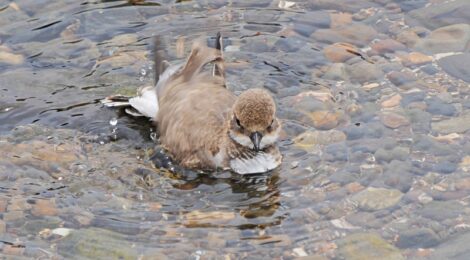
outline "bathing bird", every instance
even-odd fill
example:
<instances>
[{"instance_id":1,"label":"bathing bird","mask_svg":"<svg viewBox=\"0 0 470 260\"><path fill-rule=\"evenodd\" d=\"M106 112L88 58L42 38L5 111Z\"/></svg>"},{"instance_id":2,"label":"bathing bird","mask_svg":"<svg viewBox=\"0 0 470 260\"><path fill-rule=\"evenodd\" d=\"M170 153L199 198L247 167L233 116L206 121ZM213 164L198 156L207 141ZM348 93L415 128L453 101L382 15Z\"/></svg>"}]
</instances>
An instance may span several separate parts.
<instances>
[{"instance_id":1,"label":"bathing bird","mask_svg":"<svg viewBox=\"0 0 470 260\"><path fill-rule=\"evenodd\" d=\"M146 116L155 122L160 142L175 162L186 168L202 170L214 170L218 169L231 170L240 174L247 174L267 172L276 168L281 164L282 156L276 144L280 134L281 126L280 120L276 117L276 105L271 95L265 89L255 88L246 90L237 96L226 87L225 80L225 67L222 52L222 39L219 33L216 38L216 48L209 47L201 41L195 41L188 57L182 64L170 65L163 57L160 40L156 41L155 57L156 85L140 89L137 96L130 98L119 96L111 96L102 101L107 106L126 106L126 112L135 116ZM212 64L212 69L206 69L208 64Z\"/></svg>"}]
</instances>

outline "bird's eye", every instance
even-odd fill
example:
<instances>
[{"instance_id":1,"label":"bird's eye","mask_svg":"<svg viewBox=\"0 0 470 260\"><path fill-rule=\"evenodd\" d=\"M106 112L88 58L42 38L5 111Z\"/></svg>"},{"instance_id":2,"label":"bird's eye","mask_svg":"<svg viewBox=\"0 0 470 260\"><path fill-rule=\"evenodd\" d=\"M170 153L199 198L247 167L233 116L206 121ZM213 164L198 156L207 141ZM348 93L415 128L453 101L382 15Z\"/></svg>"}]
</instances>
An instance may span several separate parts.
<instances>
[{"instance_id":1,"label":"bird's eye","mask_svg":"<svg viewBox=\"0 0 470 260\"><path fill-rule=\"evenodd\" d=\"M243 128L241 125L241 124L238 118L236 116L235 118L236 122L238 126L238 127Z\"/></svg>"},{"instance_id":2,"label":"bird's eye","mask_svg":"<svg viewBox=\"0 0 470 260\"><path fill-rule=\"evenodd\" d=\"M269 126L267 128L268 131L271 131L272 130L273 122L274 124L274 119L273 119Z\"/></svg>"}]
</instances>

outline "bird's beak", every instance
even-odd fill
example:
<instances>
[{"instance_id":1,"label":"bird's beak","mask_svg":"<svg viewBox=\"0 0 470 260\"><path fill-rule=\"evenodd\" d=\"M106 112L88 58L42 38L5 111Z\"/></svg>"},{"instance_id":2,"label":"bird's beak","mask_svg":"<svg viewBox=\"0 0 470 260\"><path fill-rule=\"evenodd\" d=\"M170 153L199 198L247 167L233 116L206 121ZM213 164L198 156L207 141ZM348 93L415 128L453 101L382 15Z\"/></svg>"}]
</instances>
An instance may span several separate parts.
<instances>
[{"instance_id":1,"label":"bird's beak","mask_svg":"<svg viewBox=\"0 0 470 260\"><path fill-rule=\"evenodd\" d=\"M260 143L262 138L262 134L258 132L255 132L250 135L250 138L254 146L254 148L253 150L257 152L260 151Z\"/></svg>"}]
</instances>

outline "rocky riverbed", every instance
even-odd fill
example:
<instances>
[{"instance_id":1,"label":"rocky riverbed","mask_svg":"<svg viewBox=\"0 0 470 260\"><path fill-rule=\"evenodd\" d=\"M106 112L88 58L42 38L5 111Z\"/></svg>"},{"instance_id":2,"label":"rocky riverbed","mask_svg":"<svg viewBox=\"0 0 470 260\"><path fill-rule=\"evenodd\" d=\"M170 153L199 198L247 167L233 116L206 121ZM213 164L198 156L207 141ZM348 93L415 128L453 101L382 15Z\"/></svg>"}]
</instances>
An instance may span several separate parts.
<instances>
[{"instance_id":1,"label":"rocky riverbed","mask_svg":"<svg viewBox=\"0 0 470 260\"><path fill-rule=\"evenodd\" d=\"M44 259L85 258L160 259L466 259L470 257L470 114L470 3L466 0L374 0L242 1L236 0L198 1L148 0L118 1L72 1L12 0L0 2L0 248L2 258L21 257ZM156 152L169 168L175 167L163 155L151 122L128 117L122 112L101 107L98 100L112 94L134 94L137 88L152 84L152 37L160 34L174 60L186 57L193 39L205 36L210 44L219 30L223 35L229 89L236 93L254 87L266 88L275 97L284 129L279 145L284 156L283 166L271 173L243 177L229 172L205 173L159 168L151 158Z\"/></svg>"}]
</instances>

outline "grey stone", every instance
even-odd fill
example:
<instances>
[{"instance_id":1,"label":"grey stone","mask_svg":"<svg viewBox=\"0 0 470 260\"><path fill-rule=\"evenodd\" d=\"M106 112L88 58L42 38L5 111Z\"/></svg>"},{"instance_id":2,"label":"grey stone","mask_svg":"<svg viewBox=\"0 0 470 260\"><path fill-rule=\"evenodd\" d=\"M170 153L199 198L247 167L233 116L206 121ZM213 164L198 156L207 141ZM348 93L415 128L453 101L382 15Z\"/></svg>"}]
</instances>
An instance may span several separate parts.
<instances>
[{"instance_id":1,"label":"grey stone","mask_svg":"<svg viewBox=\"0 0 470 260\"><path fill-rule=\"evenodd\" d=\"M415 228L417 229L406 230L402 233L399 234L399 238L396 244L397 248L427 248L436 246L440 240L436 233L432 230L428 228Z\"/></svg>"},{"instance_id":2,"label":"grey stone","mask_svg":"<svg viewBox=\"0 0 470 260\"><path fill-rule=\"evenodd\" d=\"M433 122L431 125L433 130L439 132L439 133L448 134L456 132L457 133L463 133L469 130L470 128L470 113L467 113L460 116L437 122Z\"/></svg>"},{"instance_id":3,"label":"grey stone","mask_svg":"<svg viewBox=\"0 0 470 260\"><path fill-rule=\"evenodd\" d=\"M461 79L469 83L470 83L470 53L464 53L462 54L449 56L443 58L438 61L439 66L446 72L450 75L459 79Z\"/></svg>"},{"instance_id":4,"label":"grey stone","mask_svg":"<svg viewBox=\"0 0 470 260\"><path fill-rule=\"evenodd\" d=\"M429 54L439 53L456 52L460 52L468 50L469 48L468 44L470 40L470 24L455 24L439 28L431 32L428 36L417 41L414 47L417 50Z\"/></svg>"},{"instance_id":5,"label":"grey stone","mask_svg":"<svg viewBox=\"0 0 470 260\"><path fill-rule=\"evenodd\" d=\"M406 15L405 20L406 23L412 26L423 25L430 29L435 29L443 26L461 23L467 23L470 19L470 2L467 0L457 0L455 1L444 1L439 3L433 4L423 8L413 10Z\"/></svg>"},{"instance_id":6,"label":"grey stone","mask_svg":"<svg viewBox=\"0 0 470 260\"><path fill-rule=\"evenodd\" d=\"M347 236L344 238L338 241L338 251L340 256L345 259L354 260L372 259L393 260L399 260L404 259L399 250L390 244L378 235L373 233L356 233Z\"/></svg>"},{"instance_id":7,"label":"grey stone","mask_svg":"<svg viewBox=\"0 0 470 260\"><path fill-rule=\"evenodd\" d=\"M376 81L382 78L383 76L383 72L377 66L366 61L361 61L357 63L346 67L346 70L350 78L350 81L354 83L362 83L360 84L367 82Z\"/></svg>"},{"instance_id":8,"label":"grey stone","mask_svg":"<svg viewBox=\"0 0 470 260\"><path fill-rule=\"evenodd\" d=\"M423 208L418 211L419 214L424 217L438 221L443 221L449 219L453 219L464 213L464 208L461 204L456 201L432 201L432 202L425 204Z\"/></svg>"},{"instance_id":9,"label":"grey stone","mask_svg":"<svg viewBox=\"0 0 470 260\"><path fill-rule=\"evenodd\" d=\"M435 248L435 251L431 254L430 259L443 259L462 260L466 260L470 258L470 249L468 246L470 242L470 231L462 234L457 234Z\"/></svg>"},{"instance_id":10,"label":"grey stone","mask_svg":"<svg viewBox=\"0 0 470 260\"><path fill-rule=\"evenodd\" d=\"M440 99L436 97L431 97L433 98L426 99L425 102L427 106L426 111L433 114L437 115L452 116L456 114L457 112L456 108L451 104L449 104Z\"/></svg>"}]
</instances>

